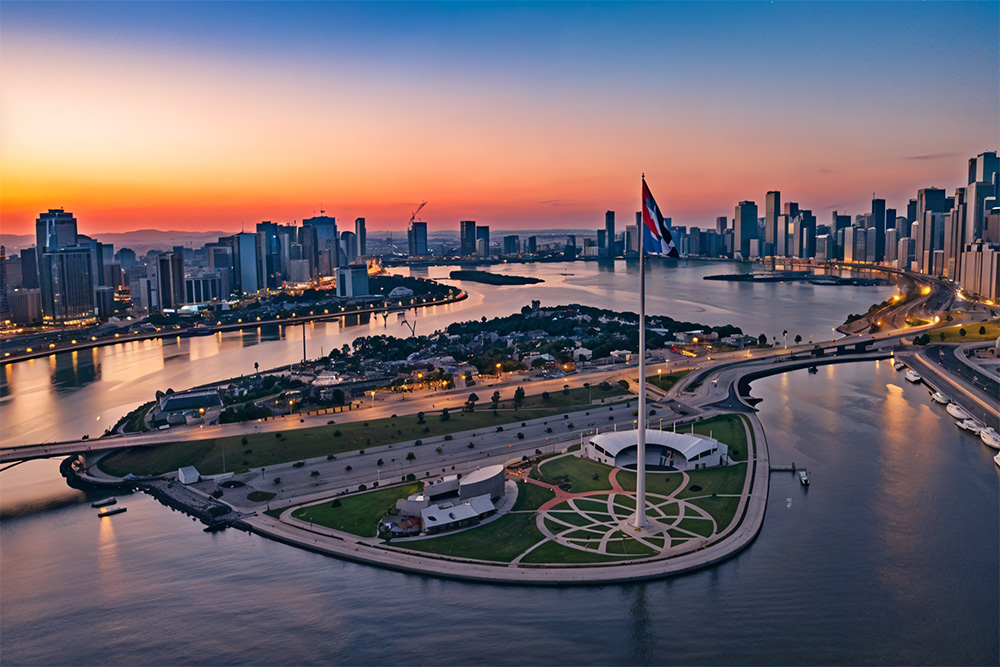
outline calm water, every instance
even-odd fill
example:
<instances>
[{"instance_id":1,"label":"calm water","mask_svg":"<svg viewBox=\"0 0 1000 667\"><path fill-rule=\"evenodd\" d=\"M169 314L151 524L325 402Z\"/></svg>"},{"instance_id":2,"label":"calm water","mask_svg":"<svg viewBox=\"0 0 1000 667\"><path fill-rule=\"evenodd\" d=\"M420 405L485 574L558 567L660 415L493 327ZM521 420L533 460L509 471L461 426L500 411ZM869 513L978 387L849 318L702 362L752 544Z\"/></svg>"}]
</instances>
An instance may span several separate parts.
<instances>
[{"instance_id":1,"label":"calm water","mask_svg":"<svg viewBox=\"0 0 1000 667\"><path fill-rule=\"evenodd\" d=\"M910 385L885 362L821 367L817 376L800 371L755 383L773 461L808 466L814 484L804 491L790 473L774 473L763 533L748 550L721 565L688 576L638 585L557 590L480 586L422 578L345 563L233 531L208 536L194 522L140 494L125 499L128 513L100 521L88 506L73 505L4 520L0 545L2 654L4 664L249 663L450 664L998 664L998 604L998 475L988 450L975 439L960 433L922 388Z\"/></svg>"}]
</instances>

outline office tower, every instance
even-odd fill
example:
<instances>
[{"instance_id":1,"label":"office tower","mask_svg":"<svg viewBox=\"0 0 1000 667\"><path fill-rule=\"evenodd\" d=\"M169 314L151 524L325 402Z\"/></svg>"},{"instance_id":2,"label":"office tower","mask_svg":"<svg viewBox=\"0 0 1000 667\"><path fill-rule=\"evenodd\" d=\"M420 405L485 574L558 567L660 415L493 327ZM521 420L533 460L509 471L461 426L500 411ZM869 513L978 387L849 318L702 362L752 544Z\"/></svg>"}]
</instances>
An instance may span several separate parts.
<instances>
[{"instance_id":1,"label":"office tower","mask_svg":"<svg viewBox=\"0 0 1000 667\"><path fill-rule=\"evenodd\" d=\"M537 239L535 235L528 237L527 253L531 255L537 254Z\"/></svg>"},{"instance_id":2,"label":"office tower","mask_svg":"<svg viewBox=\"0 0 1000 667\"><path fill-rule=\"evenodd\" d=\"M785 202L783 213L793 218L799 214L799 207L798 203L794 202Z\"/></svg>"},{"instance_id":3,"label":"office tower","mask_svg":"<svg viewBox=\"0 0 1000 667\"><path fill-rule=\"evenodd\" d=\"M815 258L824 261L832 259L832 242L830 236L826 234L816 236L816 247Z\"/></svg>"},{"instance_id":4,"label":"office tower","mask_svg":"<svg viewBox=\"0 0 1000 667\"><path fill-rule=\"evenodd\" d=\"M306 232L309 242L303 242L306 258L310 261L317 276L332 276L339 261L340 251L340 238L337 230L336 219L325 215L321 215L303 220L303 231L306 226L312 228L310 232ZM300 240L302 237L302 230L300 230Z\"/></svg>"},{"instance_id":5,"label":"office tower","mask_svg":"<svg viewBox=\"0 0 1000 667\"><path fill-rule=\"evenodd\" d=\"M884 259L885 249L886 208L884 199L873 197L871 206L870 223L870 227L875 229L874 238L869 237L869 241L874 241L874 247L868 248L868 256L872 258L868 261L876 262L880 262Z\"/></svg>"},{"instance_id":6,"label":"office tower","mask_svg":"<svg viewBox=\"0 0 1000 667\"><path fill-rule=\"evenodd\" d=\"M476 252L482 257L489 257L490 235L490 230L489 226L478 226L475 228L476 240ZM484 242L484 246L480 246L480 242Z\"/></svg>"},{"instance_id":7,"label":"office tower","mask_svg":"<svg viewBox=\"0 0 1000 667\"><path fill-rule=\"evenodd\" d=\"M92 274L92 260L89 248L80 246L65 247L41 254L40 275L43 321L68 323L94 318L94 283Z\"/></svg>"},{"instance_id":8,"label":"office tower","mask_svg":"<svg viewBox=\"0 0 1000 667\"><path fill-rule=\"evenodd\" d=\"M47 213L40 214L36 222L36 251L40 257L42 253L76 245L77 241L77 221L73 215L61 209L49 209Z\"/></svg>"},{"instance_id":9,"label":"office tower","mask_svg":"<svg viewBox=\"0 0 1000 667\"><path fill-rule=\"evenodd\" d=\"M520 241L518 235L507 235L509 236L504 236L503 241L504 254L509 255L514 255L520 253Z\"/></svg>"},{"instance_id":10,"label":"office tower","mask_svg":"<svg viewBox=\"0 0 1000 667\"><path fill-rule=\"evenodd\" d=\"M150 305L150 310L177 309L184 301L184 262L182 253L172 252L158 254L147 267L149 281L154 283L152 287L156 292L156 298Z\"/></svg>"},{"instance_id":11,"label":"office tower","mask_svg":"<svg viewBox=\"0 0 1000 667\"><path fill-rule=\"evenodd\" d=\"M725 216L718 216L716 219L716 232L720 235L725 235L728 225L728 218ZM637 224L641 226L641 219L637 221Z\"/></svg>"},{"instance_id":12,"label":"office tower","mask_svg":"<svg viewBox=\"0 0 1000 667\"><path fill-rule=\"evenodd\" d=\"M134 251L126 247L120 249L114 254L114 258L119 261L123 270L127 271L130 267L135 265L136 261L136 255Z\"/></svg>"},{"instance_id":13,"label":"office tower","mask_svg":"<svg viewBox=\"0 0 1000 667\"><path fill-rule=\"evenodd\" d=\"M770 191L766 193L765 214L765 243L771 244L775 255L783 255L784 253L779 244L780 240L778 225L778 217L781 207L781 197L779 191Z\"/></svg>"},{"instance_id":14,"label":"office tower","mask_svg":"<svg viewBox=\"0 0 1000 667\"><path fill-rule=\"evenodd\" d=\"M460 221L460 254L463 256L471 256L476 254L476 221L472 220Z\"/></svg>"},{"instance_id":15,"label":"office tower","mask_svg":"<svg viewBox=\"0 0 1000 667\"><path fill-rule=\"evenodd\" d=\"M898 246L899 238L897 229L893 228L886 231L885 244L885 253L884 260L887 264L894 265L896 264L898 256Z\"/></svg>"},{"instance_id":16,"label":"office tower","mask_svg":"<svg viewBox=\"0 0 1000 667\"><path fill-rule=\"evenodd\" d=\"M896 228L897 221L896 210L893 208L885 208L885 225L887 230Z\"/></svg>"},{"instance_id":17,"label":"office tower","mask_svg":"<svg viewBox=\"0 0 1000 667\"><path fill-rule=\"evenodd\" d=\"M278 236L278 224L268 221L264 221L256 225L258 248L257 258L258 262L258 274L263 277L262 288L277 289L282 282L280 271L280 244ZM336 247L339 252L339 243Z\"/></svg>"},{"instance_id":18,"label":"office tower","mask_svg":"<svg viewBox=\"0 0 1000 667\"><path fill-rule=\"evenodd\" d=\"M39 289L38 255L35 247L27 249L23 249L20 254L21 260L21 265L22 287L26 289Z\"/></svg>"},{"instance_id":19,"label":"office tower","mask_svg":"<svg viewBox=\"0 0 1000 667\"><path fill-rule=\"evenodd\" d=\"M576 259L577 251L576 239L575 235L568 235L566 245L564 251L564 258L570 260Z\"/></svg>"},{"instance_id":20,"label":"office tower","mask_svg":"<svg viewBox=\"0 0 1000 667\"><path fill-rule=\"evenodd\" d=\"M338 297L355 297L368 295L370 293L369 282L369 278L366 264L355 265L340 267L336 273L336 292Z\"/></svg>"},{"instance_id":21,"label":"office tower","mask_svg":"<svg viewBox=\"0 0 1000 667\"><path fill-rule=\"evenodd\" d=\"M416 257L428 255L427 233L427 223L414 221L410 223L408 230L408 253L410 257Z\"/></svg>"},{"instance_id":22,"label":"office tower","mask_svg":"<svg viewBox=\"0 0 1000 667\"><path fill-rule=\"evenodd\" d=\"M742 201L735 207L734 226L734 256L737 252L741 259L749 259L750 255L750 240L756 237L757 229L757 205L751 201Z\"/></svg>"},{"instance_id":23,"label":"office tower","mask_svg":"<svg viewBox=\"0 0 1000 667\"><path fill-rule=\"evenodd\" d=\"M984 230L986 217L991 209L998 205L997 181L1000 170L1000 160L995 152L985 152L969 160L969 183L966 189L966 199L968 206L964 221L965 235L964 240L966 244L979 240L984 239Z\"/></svg>"},{"instance_id":24,"label":"office tower","mask_svg":"<svg viewBox=\"0 0 1000 667\"><path fill-rule=\"evenodd\" d=\"M607 257L607 238L606 229L598 229L597 234L596 245L598 249L598 255L602 257Z\"/></svg>"},{"instance_id":25,"label":"office tower","mask_svg":"<svg viewBox=\"0 0 1000 667\"><path fill-rule=\"evenodd\" d=\"M612 258L616 256L615 240L615 211L606 211L605 218L605 243L606 255L608 258Z\"/></svg>"},{"instance_id":26,"label":"office tower","mask_svg":"<svg viewBox=\"0 0 1000 667\"><path fill-rule=\"evenodd\" d=\"M639 224L626 226L625 237L625 245L624 250L626 255L638 253L638 232L641 225L641 221Z\"/></svg>"},{"instance_id":27,"label":"office tower","mask_svg":"<svg viewBox=\"0 0 1000 667\"><path fill-rule=\"evenodd\" d=\"M341 232L341 251L342 265L354 263L357 259L358 255L358 238L355 233L348 231Z\"/></svg>"},{"instance_id":28,"label":"office tower","mask_svg":"<svg viewBox=\"0 0 1000 667\"><path fill-rule=\"evenodd\" d=\"M866 240L864 261L871 263L877 263L878 231L876 227L869 227L864 230Z\"/></svg>"},{"instance_id":29,"label":"office tower","mask_svg":"<svg viewBox=\"0 0 1000 667\"><path fill-rule=\"evenodd\" d=\"M257 235L252 233L240 233L235 236L236 242L235 246L236 252L234 256L234 276L238 278L238 290L244 294L253 294L262 289L261 278L258 272L259 263L257 253L258 255Z\"/></svg>"},{"instance_id":30,"label":"office tower","mask_svg":"<svg viewBox=\"0 0 1000 667\"><path fill-rule=\"evenodd\" d=\"M917 218L916 222L920 223L920 235L913 234L916 242L916 258L919 271L925 273L929 270L931 254L934 250L942 248L940 244L935 245L935 241L939 235L943 243L943 219L938 218L938 224L942 225L940 232L934 228L934 223L928 214L935 213L943 214L949 211L954 201L945 196L945 190L931 187L918 190L916 212Z\"/></svg>"},{"instance_id":31,"label":"office tower","mask_svg":"<svg viewBox=\"0 0 1000 667\"><path fill-rule=\"evenodd\" d=\"M7 296L7 278L6 267L7 261L5 247L0 244L0 323L10 319L10 313Z\"/></svg>"},{"instance_id":32,"label":"office tower","mask_svg":"<svg viewBox=\"0 0 1000 667\"><path fill-rule=\"evenodd\" d=\"M357 255L362 257L367 256L366 229L366 219L363 217L358 217L355 222L355 233L357 241Z\"/></svg>"}]
</instances>

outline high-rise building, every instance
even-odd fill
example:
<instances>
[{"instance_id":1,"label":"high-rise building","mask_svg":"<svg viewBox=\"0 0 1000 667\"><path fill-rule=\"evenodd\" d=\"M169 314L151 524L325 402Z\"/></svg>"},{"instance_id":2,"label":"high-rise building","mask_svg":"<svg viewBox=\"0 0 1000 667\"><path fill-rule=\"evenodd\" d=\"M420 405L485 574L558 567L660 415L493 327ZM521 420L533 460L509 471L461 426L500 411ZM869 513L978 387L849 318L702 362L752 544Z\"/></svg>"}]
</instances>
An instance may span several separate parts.
<instances>
[{"instance_id":1,"label":"high-rise building","mask_svg":"<svg viewBox=\"0 0 1000 667\"><path fill-rule=\"evenodd\" d=\"M426 256L428 254L427 231L427 222L422 222L414 221L410 223L408 230L408 252L409 256L414 257Z\"/></svg>"},{"instance_id":2,"label":"high-rise building","mask_svg":"<svg viewBox=\"0 0 1000 667\"><path fill-rule=\"evenodd\" d=\"M476 254L476 242L477 238L476 233L476 221L472 220L460 221L460 252L461 256L471 256Z\"/></svg>"},{"instance_id":3,"label":"high-rise building","mask_svg":"<svg viewBox=\"0 0 1000 667\"><path fill-rule=\"evenodd\" d=\"M340 253L340 239L337 229L336 218L324 215L303 219L303 228L300 232L300 240L305 227L310 227L311 231L305 232L309 241L303 241L305 258L311 262L317 276L333 276L335 269L338 265Z\"/></svg>"},{"instance_id":4,"label":"high-rise building","mask_svg":"<svg viewBox=\"0 0 1000 667\"><path fill-rule=\"evenodd\" d=\"M781 209L781 196L779 191L770 191L766 193L765 214L765 243L771 244L774 254L780 256L785 256L785 250L782 243L783 237L779 232L778 223L778 219Z\"/></svg>"},{"instance_id":5,"label":"high-rise building","mask_svg":"<svg viewBox=\"0 0 1000 667\"><path fill-rule=\"evenodd\" d=\"M94 315L94 283L92 275L92 260L89 248L81 246L62 247L41 254L40 276L43 320L47 322L71 323L75 321L92 319Z\"/></svg>"},{"instance_id":6,"label":"high-rise building","mask_svg":"<svg viewBox=\"0 0 1000 667\"><path fill-rule=\"evenodd\" d=\"M615 237L615 211L606 211L605 218L605 239L606 243L605 248L607 257L612 258L616 256Z\"/></svg>"},{"instance_id":7,"label":"high-rise building","mask_svg":"<svg viewBox=\"0 0 1000 667\"><path fill-rule=\"evenodd\" d=\"M515 255L520 253L520 240L518 235L508 235L503 237L503 253L506 255Z\"/></svg>"},{"instance_id":8,"label":"high-rise building","mask_svg":"<svg viewBox=\"0 0 1000 667\"><path fill-rule=\"evenodd\" d=\"M735 209L734 226L735 242L739 246L734 248L734 253L739 253L741 259L749 259L750 255L750 240L757 237L757 205L752 201L743 201L738 203Z\"/></svg>"},{"instance_id":9,"label":"high-rise building","mask_svg":"<svg viewBox=\"0 0 1000 667\"><path fill-rule=\"evenodd\" d=\"M341 232L341 253L342 265L351 264L357 260L358 254L358 241L355 233L348 231Z\"/></svg>"},{"instance_id":10,"label":"high-rise building","mask_svg":"<svg viewBox=\"0 0 1000 667\"><path fill-rule=\"evenodd\" d=\"M259 265L258 274L263 277L262 287L269 289L277 289L282 283L280 268L280 244L278 234L278 224L268 221L264 221L256 225L258 248L257 260ZM339 252L339 243L336 247Z\"/></svg>"},{"instance_id":11,"label":"high-rise building","mask_svg":"<svg viewBox=\"0 0 1000 667\"><path fill-rule=\"evenodd\" d=\"M5 247L0 244L0 323L10 319L10 313L7 296L7 276L6 269L7 261Z\"/></svg>"},{"instance_id":12,"label":"high-rise building","mask_svg":"<svg viewBox=\"0 0 1000 667\"><path fill-rule=\"evenodd\" d=\"M874 238L869 237L869 242L874 241L874 247L870 247L866 250L870 261L875 262L880 262L884 259L885 251L886 211L885 200L873 197L871 207L870 227L875 230L874 234Z\"/></svg>"},{"instance_id":13,"label":"high-rise building","mask_svg":"<svg viewBox=\"0 0 1000 667\"><path fill-rule=\"evenodd\" d=\"M20 254L21 260L21 265L22 287L26 289L39 289L38 255L36 252L36 246L28 249L23 249Z\"/></svg>"},{"instance_id":14,"label":"high-rise building","mask_svg":"<svg viewBox=\"0 0 1000 667\"><path fill-rule=\"evenodd\" d=\"M254 294L262 289L261 278L258 272L259 263L257 253L258 255L257 235L252 233L241 233L235 235L236 243L235 247L236 251L234 258L234 275L239 279L238 288L242 294Z\"/></svg>"},{"instance_id":15,"label":"high-rise building","mask_svg":"<svg viewBox=\"0 0 1000 667\"><path fill-rule=\"evenodd\" d=\"M39 257L44 253L62 248L73 246L77 244L77 221L73 215L61 209L49 209L47 213L40 214L36 222L36 251Z\"/></svg>"},{"instance_id":16,"label":"high-rise building","mask_svg":"<svg viewBox=\"0 0 1000 667\"><path fill-rule=\"evenodd\" d=\"M721 235L725 235L728 225L728 218L725 216L718 216L716 219L716 230L717 234ZM637 225L641 225L641 219L637 221Z\"/></svg>"},{"instance_id":17,"label":"high-rise building","mask_svg":"<svg viewBox=\"0 0 1000 667\"><path fill-rule=\"evenodd\" d=\"M537 240L536 236L529 236L527 242L527 253L531 255L537 254Z\"/></svg>"},{"instance_id":18,"label":"high-rise building","mask_svg":"<svg viewBox=\"0 0 1000 667\"><path fill-rule=\"evenodd\" d=\"M916 222L920 223L920 235L913 234L916 243L915 258L918 263L918 270L924 273L928 272L933 250L940 249L941 245L934 242L939 235L943 243L943 219L940 219L941 229L938 235L935 230L933 221L927 217L927 213L947 213L952 207L953 199L946 197L944 189L931 187L918 190L918 194L916 202Z\"/></svg>"},{"instance_id":19,"label":"high-rise building","mask_svg":"<svg viewBox=\"0 0 1000 667\"><path fill-rule=\"evenodd\" d=\"M355 223L355 233L357 241L357 256L367 256L366 229L366 219L363 217L357 217Z\"/></svg>"},{"instance_id":20,"label":"high-rise building","mask_svg":"<svg viewBox=\"0 0 1000 667\"><path fill-rule=\"evenodd\" d=\"M490 235L490 226L476 226L475 230L476 238L476 253L483 257L489 257Z\"/></svg>"},{"instance_id":21,"label":"high-rise building","mask_svg":"<svg viewBox=\"0 0 1000 667\"><path fill-rule=\"evenodd\" d=\"M336 274L336 291L338 297L355 297L368 295L370 292L368 271L365 264L338 267Z\"/></svg>"}]
</instances>

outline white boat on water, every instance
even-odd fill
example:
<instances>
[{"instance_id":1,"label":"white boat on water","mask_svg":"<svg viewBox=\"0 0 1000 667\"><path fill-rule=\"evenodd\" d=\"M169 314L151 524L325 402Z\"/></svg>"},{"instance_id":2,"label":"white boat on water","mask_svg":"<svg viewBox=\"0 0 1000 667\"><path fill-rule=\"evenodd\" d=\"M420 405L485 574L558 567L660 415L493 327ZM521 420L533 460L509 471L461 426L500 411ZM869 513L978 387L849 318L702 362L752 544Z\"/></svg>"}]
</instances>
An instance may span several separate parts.
<instances>
[{"instance_id":1,"label":"white boat on water","mask_svg":"<svg viewBox=\"0 0 1000 667\"><path fill-rule=\"evenodd\" d=\"M807 471L804 469L798 469L797 473L800 483L804 486L808 486L810 482Z\"/></svg>"},{"instance_id":2,"label":"white boat on water","mask_svg":"<svg viewBox=\"0 0 1000 667\"><path fill-rule=\"evenodd\" d=\"M916 383L920 382L923 378L915 371L911 369L906 371L905 376L906 380L912 383Z\"/></svg>"},{"instance_id":3,"label":"white boat on water","mask_svg":"<svg viewBox=\"0 0 1000 667\"><path fill-rule=\"evenodd\" d=\"M893 366L896 371L900 371L906 367L904 363L900 361L896 361L893 365Z\"/></svg>"},{"instance_id":4,"label":"white boat on water","mask_svg":"<svg viewBox=\"0 0 1000 667\"><path fill-rule=\"evenodd\" d=\"M956 419L960 421L971 420L973 416L962 408L962 407L955 403L949 403L946 408L947 412Z\"/></svg>"},{"instance_id":5,"label":"white boat on water","mask_svg":"<svg viewBox=\"0 0 1000 667\"><path fill-rule=\"evenodd\" d=\"M950 404L951 400L946 396L939 391L935 391L931 396L934 401L940 404L946 405Z\"/></svg>"},{"instance_id":6,"label":"white boat on water","mask_svg":"<svg viewBox=\"0 0 1000 667\"><path fill-rule=\"evenodd\" d=\"M981 424L973 419L964 419L966 420L957 421L955 425L962 429L978 435L983 428Z\"/></svg>"},{"instance_id":7,"label":"white boat on water","mask_svg":"<svg viewBox=\"0 0 1000 667\"><path fill-rule=\"evenodd\" d=\"M983 443L992 448L1000 450L1000 436L994 428L985 427L981 429L979 434Z\"/></svg>"}]
</instances>

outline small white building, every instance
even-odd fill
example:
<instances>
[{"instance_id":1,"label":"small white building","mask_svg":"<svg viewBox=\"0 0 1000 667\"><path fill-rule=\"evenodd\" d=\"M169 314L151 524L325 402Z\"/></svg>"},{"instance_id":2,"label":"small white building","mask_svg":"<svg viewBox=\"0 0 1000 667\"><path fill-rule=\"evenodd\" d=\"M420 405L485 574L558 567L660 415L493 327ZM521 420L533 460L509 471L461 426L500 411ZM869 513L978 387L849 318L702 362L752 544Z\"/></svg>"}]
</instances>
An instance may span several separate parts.
<instances>
[{"instance_id":1,"label":"small white building","mask_svg":"<svg viewBox=\"0 0 1000 667\"><path fill-rule=\"evenodd\" d=\"M458 504L445 503L430 506L422 510L420 514L424 532L432 533L472 524L480 519L492 514L497 510L487 494L469 499Z\"/></svg>"},{"instance_id":2,"label":"small white building","mask_svg":"<svg viewBox=\"0 0 1000 667\"><path fill-rule=\"evenodd\" d=\"M645 462L647 469L666 469L687 470L722 465L729 463L728 446L713 438L692 433L677 433L668 431L646 430ZM637 468L638 430L629 430L596 434L585 440L582 452L584 457L602 463L621 468L633 469Z\"/></svg>"},{"instance_id":3,"label":"small white building","mask_svg":"<svg viewBox=\"0 0 1000 667\"><path fill-rule=\"evenodd\" d=\"M194 466L186 466L178 469L178 481L186 485L200 482L201 476Z\"/></svg>"}]
</instances>

